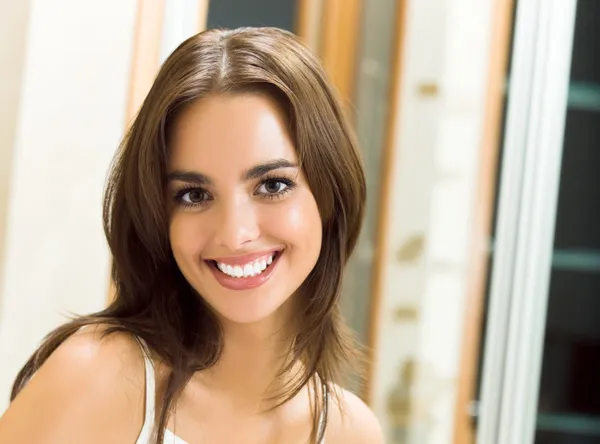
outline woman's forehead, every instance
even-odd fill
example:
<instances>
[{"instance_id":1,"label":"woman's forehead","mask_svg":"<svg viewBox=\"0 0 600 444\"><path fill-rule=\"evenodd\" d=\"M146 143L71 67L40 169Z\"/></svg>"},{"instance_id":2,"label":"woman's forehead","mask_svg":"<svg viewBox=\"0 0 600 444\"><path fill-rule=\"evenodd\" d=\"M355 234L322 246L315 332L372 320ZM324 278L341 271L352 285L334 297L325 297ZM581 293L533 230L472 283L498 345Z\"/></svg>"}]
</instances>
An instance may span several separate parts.
<instances>
[{"instance_id":1,"label":"woman's forehead","mask_svg":"<svg viewBox=\"0 0 600 444\"><path fill-rule=\"evenodd\" d=\"M196 101L181 113L174 126L170 146L169 169L192 169L196 166L205 169L226 167L230 169L248 169L255 165L277 159L285 159L292 163L297 163L297 157L292 139L287 128L286 118L275 101L264 95L251 94L213 96Z\"/></svg>"}]
</instances>

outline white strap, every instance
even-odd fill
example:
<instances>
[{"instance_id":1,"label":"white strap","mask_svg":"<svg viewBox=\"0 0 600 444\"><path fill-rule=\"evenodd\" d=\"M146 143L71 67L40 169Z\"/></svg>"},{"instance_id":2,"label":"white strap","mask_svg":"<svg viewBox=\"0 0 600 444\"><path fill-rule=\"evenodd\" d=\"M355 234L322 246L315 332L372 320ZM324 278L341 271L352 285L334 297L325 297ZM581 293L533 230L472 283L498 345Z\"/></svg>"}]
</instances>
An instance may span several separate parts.
<instances>
[{"instance_id":1,"label":"white strap","mask_svg":"<svg viewBox=\"0 0 600 444\"><path fill-rule=\"evenodd\" d=\"M145 370L145 407L144 422L139 436L135 444L149 444L154 425L155 413L155 374L153 365L148 353L147 347L143 340L139 338L136 338L140 346L144 358Z\"/></svg>"}]
</instances>

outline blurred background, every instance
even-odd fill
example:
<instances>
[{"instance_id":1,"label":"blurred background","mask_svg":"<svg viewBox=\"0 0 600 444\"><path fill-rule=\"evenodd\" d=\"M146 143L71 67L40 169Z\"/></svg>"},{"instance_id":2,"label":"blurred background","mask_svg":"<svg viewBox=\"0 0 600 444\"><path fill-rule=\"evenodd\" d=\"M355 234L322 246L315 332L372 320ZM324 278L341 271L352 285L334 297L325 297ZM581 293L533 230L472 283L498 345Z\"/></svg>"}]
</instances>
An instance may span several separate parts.
<instances>
[{"instance_id":1,"label":"blurred background","mask_svg":"<svg viewBox=\"0 0 600 444\"><path fill-rule=\"evenodd\" d=\"M101 226L101 196L108 165L122 135L138 109L161 63L182 40L206 28L269 25L294 31L321 58L357 130L366 167L369 194L366 225L346 277L343 306L347 319L370 351L365 382L352 388L375 410L390 444L498 443L581 444L600 443L600 47L600 0L313 0L0 0L0 413L7 407L11 380L45 334L72 314L102 310L109 298L109 257Z\"/></svg>"}]
</instances>

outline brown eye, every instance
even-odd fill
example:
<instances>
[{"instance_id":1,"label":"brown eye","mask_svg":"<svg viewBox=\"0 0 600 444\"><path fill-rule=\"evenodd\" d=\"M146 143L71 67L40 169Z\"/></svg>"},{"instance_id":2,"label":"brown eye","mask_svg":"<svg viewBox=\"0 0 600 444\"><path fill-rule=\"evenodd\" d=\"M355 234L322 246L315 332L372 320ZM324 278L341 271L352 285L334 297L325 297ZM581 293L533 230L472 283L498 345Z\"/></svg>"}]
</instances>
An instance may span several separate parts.
<instances>
[{"instance_id":1,"label":"brown eye","mask_svg":"<svg viewBox=\"0 0 600 444\"><path fill-rule=\"evenodd\" d=\"M175 197L175 201L179 204L186 207L195 206L200 206L206 204L211 198L210 194L202 188L184 188L176 193Z\"/></svg>"},{"instance_id":2,"label":"brown eye","mask_svg":"<svg viewBox=\"0 0 600 444\"><path fill-rule=\"evenodd\" d=\"M286 194L294 189L296 185L292 180L286 178L280 177L275 177L271 178L265 178L262 182L261 180L260 186L256 189L255 194L267 199L273 199L282 197Z\"/></svg>"},{"instance_id":3,"label":"brown eye","mask_svg":"<svg viewBox=\"0 0 600 444\"><path fill-rule=\"evenodd\" d=\"M268 180L261 186L260 191L263 192L262 190L264 187L264 193L267 194L276 194L280 192L281 192L287 188L286 184L280 181L276 180Z\"/></svg>"},{"instance_id":4,"label":"brown eye","mask_svg":"<svg viewBox=\"0 0 600 444\"><path fill-rule=\"evenodd\" d=\"M184 202L193 204L200 203L205 200L205 192L201 190L192 190L182 195L182 199Z\"/></svg>"}]
</instances>

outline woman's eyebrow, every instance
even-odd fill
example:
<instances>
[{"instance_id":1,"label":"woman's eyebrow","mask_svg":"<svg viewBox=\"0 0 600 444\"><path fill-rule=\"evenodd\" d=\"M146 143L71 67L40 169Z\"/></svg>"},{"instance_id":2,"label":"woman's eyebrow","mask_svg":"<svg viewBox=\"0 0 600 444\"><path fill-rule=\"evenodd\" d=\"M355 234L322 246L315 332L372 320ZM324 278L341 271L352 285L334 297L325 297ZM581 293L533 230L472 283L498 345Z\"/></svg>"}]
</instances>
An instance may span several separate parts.
<instances>
[{"instance_id":1,"label":"woman's eyebrow","mask_svg":"<svg viewBox=\"0 0 600 444\"><path fill-rule=\"evenodd\" d=\"M278 159L261 164L255 166L246 171L242 175L242 180L246 181L259 178L271 171L282 168L297 168L298 165L285 159Z\"/></svg>"},{"instance_id":2,"label":"woman's eyebrow","mask_svg":"<svg viewBox=\"0 0 600 444\"><path fill-rule=\"evenodd\" d=\"M168 174L167 179L170 181L179 181L193 183L200 185L212 185L214 182L210 177L202 173L191 171L180 170L176 170Z\"/></svg>"},{"instance_id":3,"label":"woman's eyebrow","mask_svg":"<svg viewBox=\"0 0 600 444\"><path fill-rule=\"evenodd\" d=\"M285 159L277 159L275 160L260 164L253 167L244 172L241 177L242 181L247 181L259 178L271 171L282 168L297 168L298 165ZM205 174L199 172L183 170L176 170L168 174L167 179L170 181L179 181L198 184L199 185L213 185L214 181L212 178Z\"/></svg>"}]
</instances>

